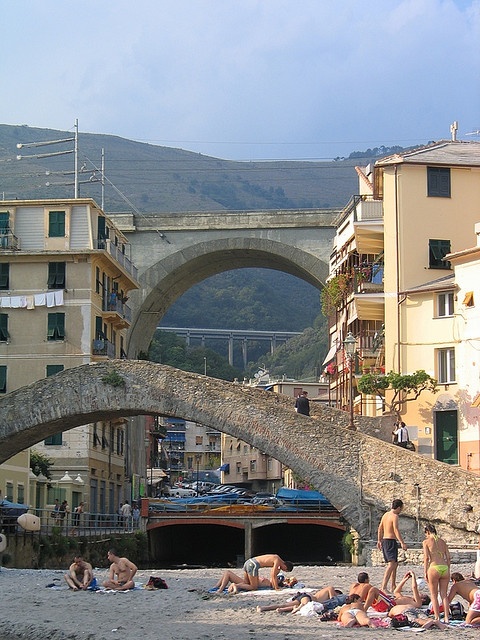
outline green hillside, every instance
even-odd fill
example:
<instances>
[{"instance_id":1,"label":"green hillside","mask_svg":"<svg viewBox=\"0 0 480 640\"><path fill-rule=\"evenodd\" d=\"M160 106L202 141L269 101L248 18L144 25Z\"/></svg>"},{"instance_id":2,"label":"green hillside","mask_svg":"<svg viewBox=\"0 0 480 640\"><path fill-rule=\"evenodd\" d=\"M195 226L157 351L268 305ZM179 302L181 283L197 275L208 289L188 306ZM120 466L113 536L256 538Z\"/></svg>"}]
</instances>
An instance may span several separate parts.
<instances>
[{"instance_id":1,"label":"green hillside","mask_svg":"<svg viewBox=\"0 0 480 640\"><path fill-rule=\"evenodd\" d=\"M369 158L339 160L330 162L284 161L266 162L237 162L219 159L183 150L137 142L110 135L79 133L79 167L84 166L89 170L101 166L101 150L105 149L105 173L107 180L105 192L105 211L111 213L130 210L129 201L138 212L147 213L170 211L244 210L259 208L326 208L343 206L357 190L356 163L366 164ZM66 176L61 173L73 170L73 154L50 158L16 160L17 154L28 156L73 149L73 143L17 149L17 145L73 137L72 132L36 128L27 126L0 125L0 191L5 199L38 199L62 197L73 197L73 181L72 174ZM81 176L80 195L102 200L100 183L90 181L91 173L84 172ZM122 198L118 190L127 198Z\"/></svg>"}]
</instances>

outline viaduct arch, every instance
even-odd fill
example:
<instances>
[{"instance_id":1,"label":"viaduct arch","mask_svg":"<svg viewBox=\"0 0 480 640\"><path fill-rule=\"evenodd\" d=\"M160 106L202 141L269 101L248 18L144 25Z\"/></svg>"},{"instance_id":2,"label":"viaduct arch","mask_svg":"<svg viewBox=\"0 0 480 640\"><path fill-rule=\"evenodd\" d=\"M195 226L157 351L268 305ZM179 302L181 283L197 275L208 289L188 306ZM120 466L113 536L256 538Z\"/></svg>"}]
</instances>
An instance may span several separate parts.
<instances>
[{"instance_id":1,"label":"viaduct arch","mask_svg":"<svg viewBox=\"0 0 480 640\"><path fill-rule=\"evenodd\" d=\"M70 369L17 390L0 399L0 464L22 450L59 431L66 431L82 424L124 416L146 414L179 417L205 424L250 443L293 469L323 493L364 540L372 540L380 517L395 496L402 498L405 504L402 528L410 540L420 540L424 522L431 521L439 525L442 536L452 545L474 544L477 540L476 528L480 503L480 477L465 471L396 447L364 432L364 423L358 419L359 431L347 430L348 416L343 412L317 405L312 419L293 412L289 399L261 390L185 372L151 362L124 360L83 366ZM473 506L472 516L464 511L467 503Z\"/></svg>"},{"instance_id":2,"label":"viaduct arch","mask_svg":"<svg viewBox=\"0 0 480 640\"><path fill-rule=\"evenodd\" d=\"M139 278L142 285L141 291L132 292L134 316L129 333L127 355L131 358L137 357L141 350L147 353L151 339L160 320L172 304L184 293L194 285L212 276L225 271L247 267L268 268L285 272L302 279L320 289L328 274L328 267L326 262L301 249L268 239L234 237L212 240L194 244L189 247L174 253L160 260L145 270Z\"/></svg>"}]
</instances>

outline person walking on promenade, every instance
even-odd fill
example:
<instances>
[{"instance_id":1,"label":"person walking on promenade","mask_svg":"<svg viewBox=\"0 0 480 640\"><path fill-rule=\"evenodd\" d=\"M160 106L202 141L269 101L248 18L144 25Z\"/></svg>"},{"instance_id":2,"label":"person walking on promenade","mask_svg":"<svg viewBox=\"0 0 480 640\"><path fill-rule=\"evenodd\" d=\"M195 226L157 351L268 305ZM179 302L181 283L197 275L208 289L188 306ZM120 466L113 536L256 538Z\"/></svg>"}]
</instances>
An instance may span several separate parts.
<instances>
[{"instance_id":1,"label":"person walking on promenade","mask_svg":"<svg viewBox=\"0 0 480 640\"><path fill-rule=\"evenodd\" d=\"M377 538L377 547L382 550L384 559L387 564L380 589L385 592L388 590L388 583L391 582L391 592L394 592L396 587L396 575L398 564L398 543L404 551L408 549L399 530L399 515L403 508L403 501L399 499L393 500L391 510L384 514L381 519L378 529Z\"/></svg>"},{"instance_id":2,"label":"person walking on promenade","mask_svg":"<svg viewBox=\"0 0 480 640\"><path fill-rule=\"evenodd\" d=\"M434 616L436 620L440 620L439 601L439 596L443 603L444 611L444 622L448 624L449 614L449 606L447 592L450 579L450 554L445 541L438 536L435 526L432 524L427 524L424 529L426 537L423 543L424 561L424 575L428 582Z\"/></svg>"}]
</instances>

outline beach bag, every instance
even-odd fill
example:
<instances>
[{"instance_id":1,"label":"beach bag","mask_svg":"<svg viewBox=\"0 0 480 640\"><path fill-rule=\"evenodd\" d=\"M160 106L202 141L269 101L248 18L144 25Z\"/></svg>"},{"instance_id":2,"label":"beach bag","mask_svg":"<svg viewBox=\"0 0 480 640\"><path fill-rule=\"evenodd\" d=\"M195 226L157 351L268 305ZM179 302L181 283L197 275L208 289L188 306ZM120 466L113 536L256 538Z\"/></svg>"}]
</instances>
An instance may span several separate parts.
<instances>
[{"instance_id":1,"label":"beach bag","mask_svg":"<svg viewBox=\"0 0 480 640\"><path fill-rule=\"evenodd\" d=\"M410 626L410 623L406 615L402 614L397 614L391 618L391 627L394 628L399 628L401 627Z\"/></svg>"},{"instance_id":2,"label":"beach bag","mask_svg":"<svg viewBox=\"0 0 480 640\"><path fill-rule=\"evenodd\" d=\"M157 589L168 589L168 586L165 580L160 577L155 576L151 576L145 586L146 589L154 590Z\"/></svg>"},{"instance_id":3,"label":"beach bag","mask_svg":"<svg viewBox=\"0 0 480 640\"><path fill-rule=\"evenodd\" d=\"M450 618L453 620L464 620L466 616L465 617L465 612L463 607L461 603L459 602L452 602L450 605Z\"/></svg>"}]
</instances>

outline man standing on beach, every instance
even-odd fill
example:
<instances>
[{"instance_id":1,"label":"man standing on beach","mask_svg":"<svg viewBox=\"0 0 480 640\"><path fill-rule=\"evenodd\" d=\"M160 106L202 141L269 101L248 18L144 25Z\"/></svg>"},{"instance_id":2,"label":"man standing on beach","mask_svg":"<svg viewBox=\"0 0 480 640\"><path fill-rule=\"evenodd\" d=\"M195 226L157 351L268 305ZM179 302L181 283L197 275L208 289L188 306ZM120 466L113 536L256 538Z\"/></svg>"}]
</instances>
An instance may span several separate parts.
<instances>
[{"instance_id":1,"label":"man standing on beach","mask_svg":"<svg viewBox=\"0 0 480 640\"><path fill-rule=\"evenodd\" d=\"M129 590L134 588L135 584L133 579L137 571L137 566L125 557L120 558L114 549L110 549L107 554L108 559L111 563L108 579L103 582L103 586L109 589L121 591Z\"/></svg>"},{"instance_id":2,"label":"man standing on beach","mask_svg":"<svg viewBox=\"0 0 480 640\"><path fill-rule=\"evenodd\" d=\"M396 575L398 564L398 543L400 543L402 549L406 551L407 547L400 533L398 524L399 520L399 515L403 508L403 501L399 499L393 500L391 510L383 515L378 528L377 540L377 547L382 550L384 559L387 565L380 590L387 591L389 579L391 582L391 592L394 592L396 587Z\"/></svg>"},{"instance_id":3,"label":"man standing on beach","mask_svg":"<svg viewBox=\"0 0 480 640\"><path fill-rule=\"evenodd\" d=\"M272 587L276 590L280 590L278 578L278 574L280 571L291 572L293 568L293 564L289 561L284 561L276 554L267 554L248 559L244 564L243 568L244 572L244 583L250 585L250 590L257 590L259 586L259 572L260 568L271 568L271 576L270 580Z\"/></svg>"}]
</instances>

